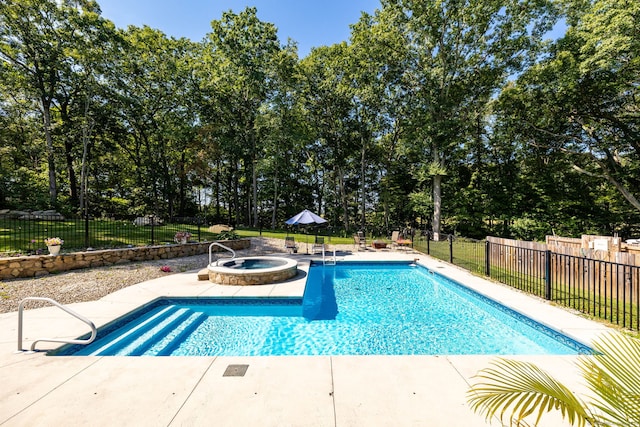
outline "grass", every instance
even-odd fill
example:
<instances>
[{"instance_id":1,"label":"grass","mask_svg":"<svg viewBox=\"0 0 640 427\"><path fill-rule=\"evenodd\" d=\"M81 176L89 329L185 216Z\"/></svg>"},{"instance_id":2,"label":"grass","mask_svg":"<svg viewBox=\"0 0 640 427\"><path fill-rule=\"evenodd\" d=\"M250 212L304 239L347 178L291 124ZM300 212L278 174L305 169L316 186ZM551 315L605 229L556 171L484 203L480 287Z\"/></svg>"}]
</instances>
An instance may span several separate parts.
<instances>
[{"instance_id":1,"label":"grass","mask_svg":"<svg viewBox=\"0 0 640 427\"><path fill-rule=\"evenodd\" d=\"M453 241L453 264L457 265L479 275L485 275L485 242L468 241L461 239L457 239ZM429 255L435 258L448 262L450 261L449 241L429 241ZM427 254L427 240L415 238L414 243L414 248L419 251Z\"/></svg>"},{"instance_id":2,"label":"grass","mask_svg":"<svg viewBox=\"0 0 640 427\"><path fill-rule=\"evenodd\" d=\"M314 243L315 238L315 234L307 234L302 232L288 233L285 231L269 231L263 230L261 231L253 229L236 229L235 232L240 237L259 237L276 238L284 240L288 236L293 236L297 243L306 243L307 241L311 244ZM325 238L325 243L336 244L354 244L353 238L334 236L326 236L321 234L317 234Z\"/></svg>"},{"instance_id":3,"label":"grass","mask_svg":"<svg viewBox=\"0 0 640 427\"><path fill-rule=\"evenodd\" d=\"M165 244L173 244L175 233L179 231L189 231L192 235L191 241L210 241L218 239L218 234L209 232L205 226L166 223L160 226L135 226L131 221L111 220L91 220L87 223L82 219L61 221L30 221L0 220L0 253L11 254L21 253L28 254L41 252L46 253L45 238L54 237L59 237L64 240L63 251L83 250L88 247L98 249ZM287 235L292 236L300 243L313 243L316 235L310 230L308 235L301 229L291 234L283 230L271 231L251 229L236 229L235 233L240 237L255 237L260 236L272 238L284 239ZM334 244L353 244L353 239L349 237L330 236L324 236L326 242Z\"/></svg>"},{"instance_id":4,"label":"grass","mask_svg":"<svg viewBox=\"0 0 640 427\"><path fill-rule=\"evenodd\" d=\"M91 247L96 249L159 244L174 243L175 233L179 231L188 231L193 235L192 240L215 240L218 235L207 231L206 226L199 229L196 225L174 224L165 224L161 226L135 226L129 221L107 220L91 220L88 224L83 220L71 220L61 221L28 221L0 220L0 253L32 253L45 248L44 239L50 237L59 237L64 240L63 250L76 250Z\"/></svg>"}]
</instances>

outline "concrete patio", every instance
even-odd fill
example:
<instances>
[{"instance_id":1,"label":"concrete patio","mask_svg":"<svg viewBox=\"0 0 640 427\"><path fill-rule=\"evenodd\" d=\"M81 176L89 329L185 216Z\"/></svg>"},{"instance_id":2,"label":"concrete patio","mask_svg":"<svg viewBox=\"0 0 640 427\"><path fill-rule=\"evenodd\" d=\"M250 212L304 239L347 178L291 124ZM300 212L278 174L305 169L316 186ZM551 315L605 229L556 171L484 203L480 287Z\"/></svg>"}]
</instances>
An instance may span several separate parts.
<instances>
[{"instance_id":1,"label":"concrete patio","mask_svg":"<svg viewBox=\"0 0 640 427\"><path fill-rule=\"evenodd\" d=\"M490 425L482 416L474 414L466 403L466 395L472 377L492 360L494 356L308 356L236 357L49 357L43 352L17 352L17 311L0 315L0 426L114 426L429 426L464 427ZM96 301L70 305L72 309L92 320L98 327L160 296L302 296L307 275L281 284L254 286L224 286L198 280L196 271L171 275L129 287ZM338 257L350 260L397 259L418 260L425 266L462 283L585 344L609 329L602 325L540 300L472 275L456 267L416 253L387 251L363 251ZM74 338L88 332L87 326L55 307L24 311L24 349L39 337ZM519 356L520 359L533 361L576 390L583 390L573 356ZM244 376L225 376L228 365L249 365ZM558 415L543 417L543 426L567 426ZM303 271L308 268L310 256L294 255ZM57 348L60 344L41 342L37 349ZM496 418L491 425L502 425Z\"/></svg>"}]
</instances>

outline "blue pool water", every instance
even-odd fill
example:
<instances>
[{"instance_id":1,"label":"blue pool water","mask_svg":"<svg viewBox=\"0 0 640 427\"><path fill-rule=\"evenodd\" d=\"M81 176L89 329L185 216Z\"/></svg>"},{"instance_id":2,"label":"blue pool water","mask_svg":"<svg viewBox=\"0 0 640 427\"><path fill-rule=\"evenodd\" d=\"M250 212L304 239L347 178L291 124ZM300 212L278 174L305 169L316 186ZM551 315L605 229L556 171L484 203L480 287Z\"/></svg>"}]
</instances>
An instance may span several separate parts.
<instances>
[{"instance_id":1,"label":"blue pool water","mask_svg":"<svg viewBox=\"0 0 640 427\"><path fill-rule=\"evenodd\" d=\"M136 314L132 320L124 319L100 332L97 341L88 346L69 346L60 350L59 355L226 355L232 356L289 355L412 355L489 354L494 355L577 354L590 352L588 348L527 318L493 302L458 284L425 268L407 263L339 263L335 266L311 265L304 298L213 298L165 299L154 302Z\"/></svg>"}]
</instances>

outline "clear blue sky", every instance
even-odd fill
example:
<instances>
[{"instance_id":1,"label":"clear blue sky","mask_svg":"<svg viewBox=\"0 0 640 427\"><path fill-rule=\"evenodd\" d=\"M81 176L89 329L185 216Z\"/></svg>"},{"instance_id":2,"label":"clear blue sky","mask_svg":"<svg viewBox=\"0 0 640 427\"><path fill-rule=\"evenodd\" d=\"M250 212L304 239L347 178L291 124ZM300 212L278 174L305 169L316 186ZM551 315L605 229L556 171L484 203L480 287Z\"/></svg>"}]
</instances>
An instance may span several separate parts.
<instances>
[{"instance_id":1,"label":"clear blue sky","mask_svg":"<svg viewBox=\"0 0 640 427\"><path fill-rule=\"evenodd\" d=\"M290 38L298 43L299 58L307 56L312 47L325 46L348 40L350 33L349 25L358 22L362 10L371 14L380 6L379 0L98 0L104 18L111 20L118 27L125 28L129 25L141 26L145 25L163 31L166 35L178 38L185 37L198 42L211 30L210 22L221 18L223 12L230 10L237 14L248 6L256 7L260 21L273 23L278 29L278 37L283 45Z\"/></svg>"}]
</instances>

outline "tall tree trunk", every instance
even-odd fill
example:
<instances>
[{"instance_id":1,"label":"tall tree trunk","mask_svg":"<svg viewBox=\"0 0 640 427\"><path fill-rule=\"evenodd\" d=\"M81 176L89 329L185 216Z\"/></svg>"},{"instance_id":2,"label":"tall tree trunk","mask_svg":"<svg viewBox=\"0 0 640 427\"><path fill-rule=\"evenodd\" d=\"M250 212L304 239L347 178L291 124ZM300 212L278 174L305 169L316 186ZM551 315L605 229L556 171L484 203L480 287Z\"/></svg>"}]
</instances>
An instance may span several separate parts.
<instances>
[{"instance_id":1,"label":"tall tree trunk","mask_svg":"<svg viewBox=\"0 0 640 427\"><path fill-rule=\"evenodd\" d=\"M171 177L172 174L169 167L167 155L165 154L167 145L163 137L159 141L159 150L161 154L162 164L161 176L158 178L161 180L162 188L158 200L162 201L164 206L164 201L166 201L168 214L170 218L174 218L177 214L175 196L176 192ZM178 207L181 200L177 200Z\"/></svg>"},{"instance_id":2,"label":"tall tree trunk","mask_svg":"<svg viewBox=\"0 0 640 427\"><path fill-rule=\"evenodd\" d=\"M243 171L245 176L241 188L241 194L243 203L242 210L243 218L241 223L245 225L249 226L253 225L252 216L252 167L251 167L253 163L252 159L246 159L245 157Z\"/></svg>"},{"instance_id":3,"label":"tall tree trunk","mask_svg":"<svg viewBox=\"0 0 640 427\"><path fill-rule=\"evenodd\" d=\"M220 221L221 207L221 175L220 170L222 166L219 158L216 162L215 183L216 217L216 221Z\"/></svg>"},{"instance_id":4,"label":"tall tree trunk","mask_svg":"<svg viewBox=\"0 0 640 427\"><path fill-rule=\"evenodd\" d=\"M79 205L80 212L84 218L88 215L88 202L87 198L88 188L88 169L89 147L89 139L86 130L83 129L83 152L81 168L81 180L80 184Z\"/></svg>"},{"instance_id":5,"label":"tall tree trunk","mask_svg":"<svg viewBox=\"0 0 640 427\"><path fill-rule=\"evenodd\" d=\"M365 177L366 171L366 139L361 136L361 199L361 227L363 230L366 229L366 181Z\"/></svg>"},{"instance_id":6,"label":"tall tree trunk","mask_svg":"<svg viewBox=\"0 0 640 427\"><path fill-rule=\"evenodd\" d=\"M235 164L235 160L232 161L234 162L230 164L228 169L226 178L227 182L227 190L226 194L227 202L227 213L228 219L227 221L228 225L233 225L234 227L236 223L235 219L235 213L233 209L237 196L235 193L235 189L236 187L233 172L233 164Z\"/></svg>"},{"instance_id":7,"label":"tall tree trunk","mask_svg":"<svg viewBox=\"0 0 640 427\"><path fill-rule=\"evenodd\" d=\"M67 171L69 182L69 187L70 203L74 206L80 207L78 192L78 182L73 163L74 159L72 154L73 148L73 137L67 130L64 140L64 151ZM63 102L60 106L60 112L62 123L68 125L66 126L69 130L72 126L69 116L68 108L69 106L68 102ZM86 107L84 116L85 120L87 116ZM85 128L84 130L84 123L82 131L84 136Z\"/></svg>"},{"instance_id":8,"label":"tall tree trunk","mask_svg":"<svg viewBox=\"0 0 640 427\"><path fill-rule=\"evenodd\" d=\"M346 194L346 191L344 183L344 175L341 167L338 167L337 170L338 178L337 176L338 189L342 206L343 214L343 223L345 230L349 230L349 221L348 202Z\"/></svg>"},{"instance_id":9,"label":"tall tree trunk","mask_svg":"<svg viewBox=\"0 0 640 427\"><path fill-rule=\"evenodd\" d=\"M258 213L258 196L257 185L258 187L257 180L257 161L256 156L255 151L252 155L252 202L253 224L254 227L258 227L259 220Z\"/></svg>"},{"instance_id":10,"label":"tall tree trunk","mask_svg":"<svg viewBox=\"0 0 640 427\"><path fill-rule=\"evenodd\" d=\"M432 226L433 226L433 238L436 242L440 240L441 214L441 191L442 175L434 175L433 180L433 200L434 206Z\"/></svg>"},{"instance_id":11,"label":"tall tree trunk","mask_svg":"<svg viewBox=\"0 0 640 427\"><path fill-rule=\"evenodd\" d=\"M181 150L181 160L179 166L179 183L178 185L179 197L178 216L185 216L186 206L186 196L187 190L186 186L187 182L186 177L186 165L187 161L186 156L186 150ZM169 195L169 199L171 199L171 195Z\"/></svg>"},{"instance_id":12,"label":"tall tree trunk","mask_svg":"<svg viewBox=\"0 0 640 427\"><path fill-rule=\"evenodd\" d=\"M240 202L239 185L239 181L238 176L239 166L234 159L233 188L233 195L234 211L235 219L233 223L234 227L239 223L241 223L241 217L242 213L240 210Z\"/></svg>"},{"instance_id":13,"label":"tall tree trunk","mask_svg":"<svg viewBox=\"0 0 640 427\"><path fill-rule=\"evenodd\" d=\"M87 198L88 192L88 173L89 151L90 147L89 142L94 122L88 118L89 102L88 97L85 103L83 126L82 127L82 132L83 152L81 166L81 176L79 200L79 207L84 217L88 217L88 202Z\"/></svg>"},{"instance_id":14,"label":"tall tree trunk","mask_svg":"<svg viewBox=\"0 0 640 427\"><path fill-rule=\"evenodd\" d=\"M51 132L50 103L44 96L41 101L43 117L43 121L45 136L47 147L47 155L49 174L49 191L50 203L52 207L57 203L57 195L56 174L55 163L54 150Z\"/></svg>"},{"instance_id":15,"label":"tall tree trunk","mask_svg":"<svg viewBox=\"0 0 640 427\"><path fill-rule=\"evenodd\" d=\"M276 228L277 213L278 205L278 180L279 176L278 172L278 168L276 166L273 182L273 206L272 215L271 228L274 229Z\"/></svg>"},{"instance_id":16,"label":"tall tree trunk","mask_svg":"<svg viewBox=\"0 0 640 427\"><path fill-rule=\"evenodd\" d=\"M441 208L442 202L441 197L441 193L442 175L436 171L436 173L433 177L433 203L434 205L432 227L433 225L433 238L436 242L440 240L441 216ZM441 160L438 152L435 146L433 150L434 161L434 165L441 165Z\"/></svg>"},{"instance_id":17,"label":"tall tree trunk","mask_svg":"<svg viewBox=\"0 0 640 427\"><path fill-rule=\"evenodd\" d=\"M248 223L252 223L254 227L258 227L259 218L258 215L258 194L257 171L257 154L256 137L254 127L254 122L253 117L249 121L246 129L248 136L251 149L251 170L252 174L251 179L251 196L249 197L251 209Z\"/></svg>"}]
</instances>

